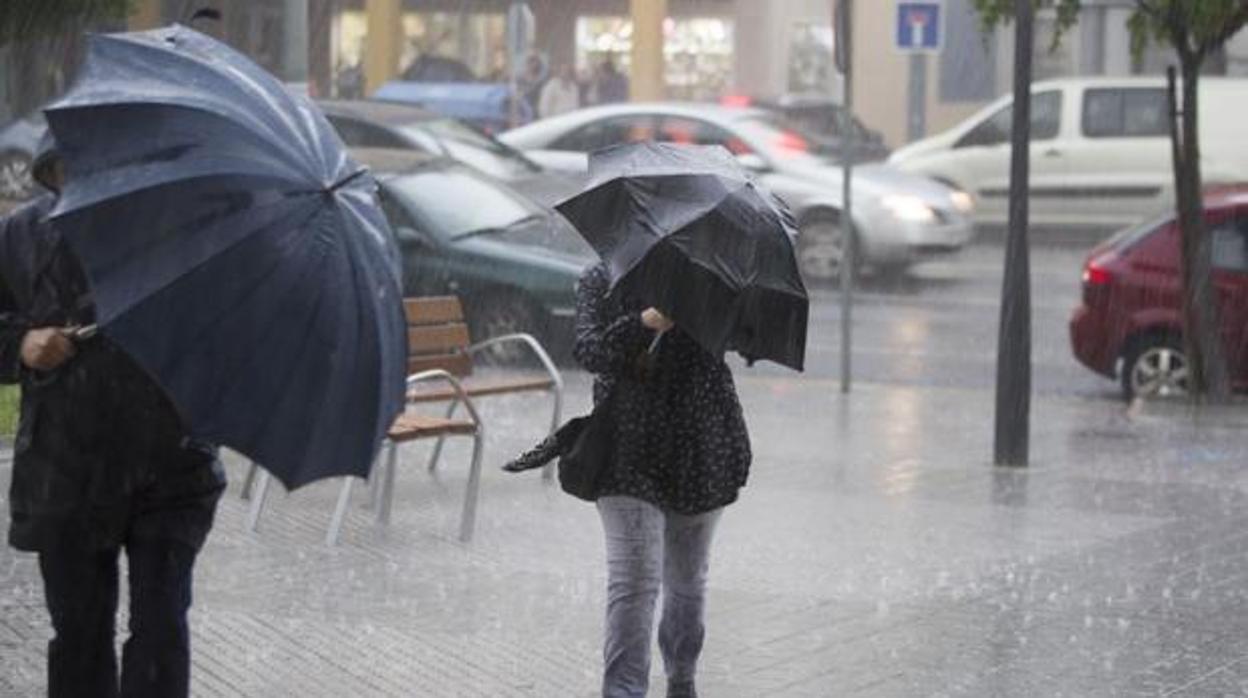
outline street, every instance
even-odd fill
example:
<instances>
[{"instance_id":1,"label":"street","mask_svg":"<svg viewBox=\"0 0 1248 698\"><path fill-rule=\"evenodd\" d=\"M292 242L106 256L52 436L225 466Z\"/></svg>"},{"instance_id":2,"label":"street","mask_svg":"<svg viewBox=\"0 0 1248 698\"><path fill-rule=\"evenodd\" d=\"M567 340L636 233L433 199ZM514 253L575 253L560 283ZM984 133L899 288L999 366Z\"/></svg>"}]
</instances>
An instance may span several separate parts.
<instances>
[{"instance_id":1,"label":"street","mask_svg":"<svg viewBox=\"0 0 1248 698\"><path fill-rule=\"evenodd\" d=\"M989 389L994 385L999 305L1004 249L991 242L971 246L957 255L921 263L900 279L862 278L854 309L854 378L864 382ZM1033 384L1039 394L1057 393L1090 396L1112 395L1115 384L1092 375L1076 363L1070 351L1066 322L1078 301L1083 260L1090 245L1033 245L1032 293L1033 299ZM808 377L839 379L840 323L838 294L818 288L813 294L808 351Z\"/></svg>"},{"instance_id":2,"label":"street","mask_svg":"<svg viewBox=\"0 0 1248 698\"><path fill-rule=\"evenodd\" d=\"M1077 292L1079 249L1036 250L1036 398L1033 414L1033 467L1023 471L991 468L992 378L1000 247L982 244L955 258L923 265L902 284L866 283L857 315L856 388L850 397L838 395L835 295L818 292L807 376L761 366L737 371L756 454L750 483L726 514L711 561L709 633L700 674L700 692L711 697L1230 695L1248 692L1248 611L1242 582L1248 571L1244 417L1242 409L1208 411L1195 418L1184 406L1161 402L1130 411L1117 399L1116 386L1077 367L1067 352L1063 324ZM468 451L453 445L435 478L424 471L427 446L405 448L392 526L378 529L357 495L338 548L322 541L339 484L331 481L271 499L257 535L245 532L246 505L237 493L244 463L230 461L231 485L196 573L193 696L593 696L597 692L604 579L601 534L594 509L529 476L506 476L497 466L542 435L541 398L510 397L482 403L490 427L478 536L469 546L454 541ZM47 623L34 558L5 548L0 554L0 696L34 696L42 685ZM570 415L588 404L588 377L570 372ZM0 482L7 490L9 452L2 452ZM656 654L652 687L663 681Z\"/></svg>"}]
</instances>

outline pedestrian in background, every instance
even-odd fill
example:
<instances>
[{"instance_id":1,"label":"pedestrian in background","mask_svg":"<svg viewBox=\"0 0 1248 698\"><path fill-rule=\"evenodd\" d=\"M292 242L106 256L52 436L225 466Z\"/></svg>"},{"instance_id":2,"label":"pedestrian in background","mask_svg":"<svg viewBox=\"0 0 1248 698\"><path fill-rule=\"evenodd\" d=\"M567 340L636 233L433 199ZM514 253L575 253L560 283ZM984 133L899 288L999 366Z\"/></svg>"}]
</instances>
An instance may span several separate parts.
<instances>
[{"instance_id":1,"label":"pedestrian in background","mask_svg":"<svg viewBox=\"0 0 1248 698\"><path fill-rule=\"evenodd\" d=\"M630 298L612 299L607 268L602 262L584 274L578 284L575 358L595 375L594 404L612 400L612 457L606 460L597 488L597 505L604 528L609 579L604 647L603 698L633 698L647 695L655 606L661 590L663 602L658 638L668 680L668 698L696 698L695 673L705 634L704 614L710 545L724 506L734 502L747 479L751 458L749 438L731 372L724 360L706 351L660 312Z\"/></svg>"},{"instance_id":2,"label":"pedestrian in background","mask_svg":"<svg viewBox=\"0 0 1248 698\"><path fill-rule=\"evenodd\" d=\"M545 118L576 110L581 106L580 87L577 82L574 69L568 65L562 65L554 77L547 82L542 90L538 113L540 117Z\"/></svg>"},{"instance_id":3,"label":"pedestrian in background","mask_svg":"<svg viewBox=\"0 0 1248 698\"><path fill-rule=\"evenodd\" d=\"M596 104L607 104L625 102L629 100L629 82L627 77L619 71L611 58L607 58L601 63L596 79Z\"/></svg>"},{"instance_id":4,"label":"pedestrian in background","mask_svg":"<svg viewBox=\"0 0 1248 698\"><path fill-rule=\"evenodd\" d=\"M195 558L209 532L225 480L215 447L188 438L172 405L161 391L131 359L102 336L87 337L95 316L85 273L49 218L63 181L62 166L48 135L32 168L35 179L51 191L0 221L0 382L22 384L20 421L15 441L10 500L10 545L37 554L54 635L48 647L48 695L52 698L174 698L188 696L190 665L188 615ZM119 676L114 642L119 588L119 556L124 547L128 563L130 634L125 643Z\"/></svg>"},{"instance_id":5,"label":"pedestrian in background","mask_svg":"<svg viewBox=\"0 0 1248 698\"><path fill-rule=\"evenodd\" d=\"M524 65L524 69L519 80L519 87L524 100L528 103L531 114L539 114L540 102L542 91L549 78L546 63L538 53L532 53L527 58Z\"/></svg>"}]
</instances>

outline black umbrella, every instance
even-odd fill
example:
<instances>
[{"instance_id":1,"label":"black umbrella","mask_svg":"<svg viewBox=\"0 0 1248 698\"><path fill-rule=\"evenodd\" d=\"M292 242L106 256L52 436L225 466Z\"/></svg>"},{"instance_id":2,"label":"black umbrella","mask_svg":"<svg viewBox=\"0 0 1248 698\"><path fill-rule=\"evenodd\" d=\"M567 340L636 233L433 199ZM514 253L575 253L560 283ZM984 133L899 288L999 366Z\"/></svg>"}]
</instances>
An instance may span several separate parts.
<instances>
[{"instance_id":1,"label":"black umbrella","mask_svg":"<svg viewBox=\"0 0 1248 698\"><path fill-rule=\"evenodd\" d=\"M90 281L101 331L133 357L166 390L193 435L227 445L256 460L291 488L325 476L367 473L388 426L403 406L406 345L397 249L375 198L375 182L345 154L343 145L319 111L236 51L191 29L175 26L148 32L89 36L87 58L77 83L45 113L67 166L68 182L53 217L79 257Z\"/></svg>"},{"instance_id":2,"label":"black umbrella","mask_svg":"<svg viewBox=\"0 0 1248 698\"><path fill-rule=\"evenodd\" d=\"M590 182L585 191L557 206L607 262L614 294L625 293L661 310L705 349L717 355L733 349L750 360L767 359L798 370L803 370L809 300L798 270L792 242L796 234L792 217L782 202L759 186L724 148L639 142L595 152L590 159Z\"/></svg>"}]
</instances>

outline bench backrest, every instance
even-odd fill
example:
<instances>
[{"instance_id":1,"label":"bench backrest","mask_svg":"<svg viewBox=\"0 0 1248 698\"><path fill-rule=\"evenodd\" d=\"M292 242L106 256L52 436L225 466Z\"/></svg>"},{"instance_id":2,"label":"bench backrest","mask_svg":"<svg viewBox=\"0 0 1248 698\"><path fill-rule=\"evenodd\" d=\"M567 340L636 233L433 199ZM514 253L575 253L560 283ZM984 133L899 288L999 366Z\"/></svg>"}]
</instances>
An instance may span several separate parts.
<instances>
[{"instance_id":1,"label":"bench backrest","mask_svg":"<svg viewBox=\"0 0 1248 698\"><path fill-rule=\"evenodd\" d=\"M469 375L472 370L471 358L464 350L470 343L470 336L460 300L454 296L429 296L404 299L408 338L408 374L432 369L443 369L458 377Z\"/></svg>"}]
</instances>

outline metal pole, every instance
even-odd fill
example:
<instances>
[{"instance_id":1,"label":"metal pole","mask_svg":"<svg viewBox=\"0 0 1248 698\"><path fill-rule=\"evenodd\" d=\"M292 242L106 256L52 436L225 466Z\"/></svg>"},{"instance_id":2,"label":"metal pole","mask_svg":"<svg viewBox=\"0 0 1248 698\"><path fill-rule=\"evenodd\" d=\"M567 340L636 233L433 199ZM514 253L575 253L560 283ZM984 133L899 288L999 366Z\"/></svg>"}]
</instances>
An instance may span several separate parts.
<instances>
[{"instance_id":1,"label":"metal pole","mask_svg":"<svg viewBox=\"0 0 1248 698\"><path fill-rule=\"evenodd\" d=\"M908 115L907 123L908 127L908 139L912 142L923 138L926 134L927 76L928 56L924 53L916 51L909 56L909 74Z\"/></svg>"},{"instance_id":2,"label":"metal pole","mask_svg":"<svg viewBox=\"0 0 1248 698\"><path fill-rule=\"evenodd\" d=\"M1015 17L1016 33L1011 172L1009 200L1009 228L1007 240L1000 318L998 351L994 461L998 465L1026 467L1029 460L1029 425L1031 382L1031 310L1028 242L1031 91L1034 7L1031 0L1016 0Z\"/></svg>"},{"instance_id":3,"label":"metal pole","mask_svg":"<svg viewBox=\"0 0 1248 698\"><path fill-rule=\"evenodd\" d=\"M853 165L856 146L856 129L853 117L854 94L853 89L853 0L839 0L841 5L839 21L843 24L838 33L837 40L844 43L841 48L843 59L842 157L844 170L843 183L843 206L841 222L843 246L839 269L841 304L841 392L847 394L852 390L852 311L855 261L857 256L855 231L852 212L852 187Z\"/></svg>"},{"instance_id":4,"label":"metal pole","mask_svg":"<svg viewBox=\"0 0 1248 698\"><path fill-rule=\"evenodd\" d=\"M283 80L288 83L306 84L308 79L309 32L308 13L308 0L284 0L284 33Z\"/></svg>"}]
</instances>

